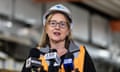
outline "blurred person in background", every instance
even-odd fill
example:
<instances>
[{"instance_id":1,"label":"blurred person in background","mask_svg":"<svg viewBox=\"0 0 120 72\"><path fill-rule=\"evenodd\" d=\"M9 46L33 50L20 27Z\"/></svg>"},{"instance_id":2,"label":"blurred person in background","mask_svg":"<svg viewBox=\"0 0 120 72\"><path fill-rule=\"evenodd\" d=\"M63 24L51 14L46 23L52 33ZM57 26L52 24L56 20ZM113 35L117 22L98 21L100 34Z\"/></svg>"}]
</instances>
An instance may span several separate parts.
<instances>
[{"instance_id":1,"label":"blurred person in background","mask_svg":"<svg viewBox=\"0 0 120 72\"><path fill-rule=\"evenodd\" d=\"M85 48L85 46L77 46L74 42L72 38L72 24L73 26L72 20L71 13L69 9L63 5L61 4L57 4L48 9L47 11L44 15L43 18L43 27L44 25L41 41L37 47L30 50L30 54L29 55L27 60L26 58L26 61L23 67L22 72L31 72L31 67L26 68L27 62L29 66L28 58L29 59L31 57L38 58L36 59L40 60L40 65L37 69L38 72L96 72L95 69L94 65L91 59L91 58ZM57 55L60 59L60 64L58 64L58 65L54 63L52 67L50 69L50 62L45 59L45 54L49 53L51 49L57 50L56 51Z\"/></svg>"}]
</instances>

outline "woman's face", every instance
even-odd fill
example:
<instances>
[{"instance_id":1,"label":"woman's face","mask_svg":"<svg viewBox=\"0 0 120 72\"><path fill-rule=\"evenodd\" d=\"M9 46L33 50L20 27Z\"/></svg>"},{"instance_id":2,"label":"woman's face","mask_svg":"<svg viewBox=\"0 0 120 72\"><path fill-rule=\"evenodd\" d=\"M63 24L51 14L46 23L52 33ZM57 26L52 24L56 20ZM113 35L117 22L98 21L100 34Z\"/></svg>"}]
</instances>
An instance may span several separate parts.
<instances>
[{"instance_id":1,"label":"woman's face","mask_svg":"<svg viewBox=\"0 0 120 72\"><path fill-rule=\"evenodd\" d=\"M55 13L52 17L48 23L46 27L46 32L48 35L49 39L56 42L62 41L66 40L65 39L67 35L68 37L69 31L68 25L66 19L64 15L60 13Z\"/></svg>"}]
</instances>

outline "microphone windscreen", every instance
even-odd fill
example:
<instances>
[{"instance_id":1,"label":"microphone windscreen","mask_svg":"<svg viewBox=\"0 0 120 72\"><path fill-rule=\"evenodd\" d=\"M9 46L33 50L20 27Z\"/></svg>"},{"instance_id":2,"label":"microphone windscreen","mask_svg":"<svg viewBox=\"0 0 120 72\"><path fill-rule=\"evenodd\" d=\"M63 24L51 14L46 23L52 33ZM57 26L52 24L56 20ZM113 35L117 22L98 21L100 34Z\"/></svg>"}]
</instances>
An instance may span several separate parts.
<instances>
[{"instance_id":1,"label":"microphone windscreen","mask_svg":"<svg viewBox=\"0 0 120 72\"><path fill-rule=\"evenodd\" d=\"M34 48L33 47L30 51L29 57L39 58L40 56L40 51L38 49Z\"/></svg>"}]
</instances>

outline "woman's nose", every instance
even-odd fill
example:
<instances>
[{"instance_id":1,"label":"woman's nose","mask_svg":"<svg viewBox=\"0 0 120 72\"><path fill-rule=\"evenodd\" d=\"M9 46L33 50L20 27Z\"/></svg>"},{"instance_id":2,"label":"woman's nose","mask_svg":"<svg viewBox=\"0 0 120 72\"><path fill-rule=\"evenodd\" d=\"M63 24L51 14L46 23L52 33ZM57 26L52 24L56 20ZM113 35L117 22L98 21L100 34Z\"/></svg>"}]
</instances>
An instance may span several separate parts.
<instances>
[{"instance_id":1,"label":"woman's nose","mask_svg":"<svg viewBox=\"0 0 120 72\"><path fill-rule=\"evenodd\" d=\"M60 25L61 24L57 23L55 28L60 29Z\"/></svg>"}]
</instances>

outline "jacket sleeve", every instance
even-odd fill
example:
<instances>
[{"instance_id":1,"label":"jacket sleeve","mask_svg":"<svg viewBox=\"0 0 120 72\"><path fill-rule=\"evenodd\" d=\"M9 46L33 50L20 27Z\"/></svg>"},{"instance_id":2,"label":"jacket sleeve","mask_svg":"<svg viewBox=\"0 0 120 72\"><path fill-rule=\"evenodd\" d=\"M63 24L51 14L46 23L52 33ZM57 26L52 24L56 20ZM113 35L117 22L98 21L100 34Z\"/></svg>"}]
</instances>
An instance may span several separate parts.
<instances>
[{"instance_id":1,"label":"jacket sleeve","mask_svg":"<svg viewBox=\"0 0 120 72\"><path fill-rule=\"evenodd\" d=\"M27 59L30 57L32 57L39 58L40 54L40 51L38 49L34 48L32 48L32 50L31 48L28 56ZM26 63L26 59L25 61L21 72L32 72L30 70L32 69L28 68L25 67Z\"/></svg>"},{"instance_id":2,"label":"jacket sleeve","mask_svg":"<svg viewBox=\"0 0 120 72\"><path fill-rule=\"evenodd\" d=\"M89 52L85 51L85 55L84 68L84 72L96 72L94 65L91 58L88 53Z\"/></svg>"}]
</instances>

